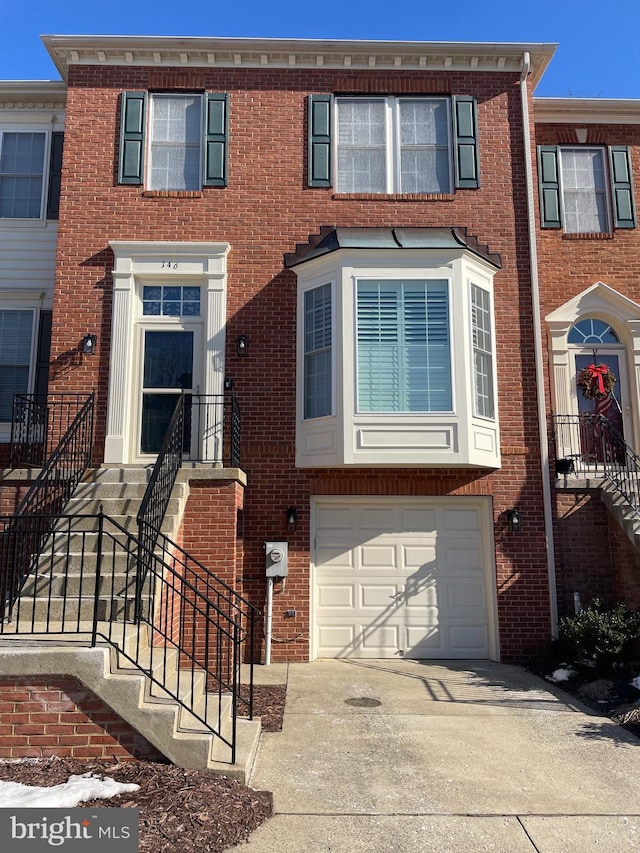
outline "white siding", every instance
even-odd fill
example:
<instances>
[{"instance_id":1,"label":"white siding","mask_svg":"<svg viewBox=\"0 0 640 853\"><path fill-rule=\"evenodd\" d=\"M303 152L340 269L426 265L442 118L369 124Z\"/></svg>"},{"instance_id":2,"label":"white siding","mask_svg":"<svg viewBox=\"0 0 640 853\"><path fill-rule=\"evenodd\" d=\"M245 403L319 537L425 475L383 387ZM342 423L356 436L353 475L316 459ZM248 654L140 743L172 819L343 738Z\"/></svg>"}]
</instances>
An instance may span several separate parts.
<instances>
[{"instance_id":1,"label":"white siding","mask_svg":"<svg viewBox=\"0 0 640 853\"><path fill-rule=\"evenodd\" d=\"M6 225L0 221L0 290L25 289L41 288L46 294L45 302L50 304L53 292L58 225L57 221L48 221L46 226L42 223L29 223L22 226L16 224Z\"/></svg>"}]
</instances>

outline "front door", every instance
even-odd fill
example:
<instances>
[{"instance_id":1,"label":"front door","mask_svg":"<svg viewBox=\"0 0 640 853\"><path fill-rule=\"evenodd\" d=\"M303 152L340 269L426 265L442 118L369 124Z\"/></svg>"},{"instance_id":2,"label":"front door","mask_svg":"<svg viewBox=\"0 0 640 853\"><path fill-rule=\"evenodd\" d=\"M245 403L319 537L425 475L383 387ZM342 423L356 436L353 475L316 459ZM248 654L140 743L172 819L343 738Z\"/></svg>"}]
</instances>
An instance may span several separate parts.
<instances>
[{"instance_id":1,"label":"front door","mask_svg":"<svg viewBox=\"0 0 640 853\"><path fill-rule=\"evenodd\" d=\"M610 350L598 349L594 360L594 352L575 352L575 372L578 414L588 413L601 414L607 418L615 430L624 436L625 432L625 419L629 418L628 387L624 359L621 352ZM584 394L578 385L578 378L583 370L594 364L605 365L616 379L612 392L600 398L595 399Z\"/></svg>"},{"instance_id":2,"label":"front door","mask_svg":"<svg viewBox=\"0 0 640 853\"><path fill-rule=\"evenodd\" d=\"M197 390L194 381L195 332L191 330L169 330L143 329L142 377L141 390L140 442L139 449L141 455L155 454L159 451L180 394L185 394L185 427L183 443L184 452L189 453L191 442L191 395Z\"/></svg>"}]
</instances>

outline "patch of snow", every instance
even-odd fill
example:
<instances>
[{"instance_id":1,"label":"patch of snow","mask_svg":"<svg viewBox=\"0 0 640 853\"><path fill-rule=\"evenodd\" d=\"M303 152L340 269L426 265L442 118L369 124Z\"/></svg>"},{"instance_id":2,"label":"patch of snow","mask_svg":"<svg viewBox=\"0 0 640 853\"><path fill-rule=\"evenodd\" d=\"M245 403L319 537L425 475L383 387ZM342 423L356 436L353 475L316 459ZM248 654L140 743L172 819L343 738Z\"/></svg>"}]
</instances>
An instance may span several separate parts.
<instances>
[{"instance_id":1,"label":"patch of snow","mask_svg":"<svg viewBox=\"0 0 640 853\"><path fill-rule=\"evenodd\" d=\"M550 675L546 677L553 682L562 682L567 681L576 675L576 671L570 668L560 668L556 670Z\"/></svg>"},{"instance_id":2,"label":"patch of snow","mask_svg":"<svg viewBox=\"0 0 640 853\"><path fill-rule=\"evenodd\" d=\"M636 689L640 690L640 675L633 679L632 679L631 683Z\"/></svg>"},{"instance_id":3,"label":"patch of snow","mask_svg":"<svg viewBox=\"0 0 640 853\"><path fill-rule=\"evenodd\" d=\"M0 781L0 808L10 807L15 808L44 807L49 808L72 808L83 802L95 799L106 799L120 794L139 790L140 786L132 783L120 783L108 777L101 777L88 773L80 775L71 775L66 783L47 787L31 786L9 781Z\"/></svg>"}]
</instances>

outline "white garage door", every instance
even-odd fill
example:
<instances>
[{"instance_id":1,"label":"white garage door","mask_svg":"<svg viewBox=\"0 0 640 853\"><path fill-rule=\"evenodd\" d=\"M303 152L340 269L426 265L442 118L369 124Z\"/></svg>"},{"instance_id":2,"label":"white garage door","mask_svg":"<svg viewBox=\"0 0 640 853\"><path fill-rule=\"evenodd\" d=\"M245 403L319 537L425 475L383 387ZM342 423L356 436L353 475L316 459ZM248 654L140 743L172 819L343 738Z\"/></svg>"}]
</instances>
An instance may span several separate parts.
<instances>
[{"instance_id":1,"label":"white garage door","mask_svg":"<svg viewBox=\"0 0 640 853\"><path fill-rule=\"evenodd\" d=\"M494 592L491 550L487 546L491 523L489 499L449 498L432 499L315 500L315 601L314 603L316 657L390 658L487 658L496 654L493 645Z\"/></svg>"}]
</instances>

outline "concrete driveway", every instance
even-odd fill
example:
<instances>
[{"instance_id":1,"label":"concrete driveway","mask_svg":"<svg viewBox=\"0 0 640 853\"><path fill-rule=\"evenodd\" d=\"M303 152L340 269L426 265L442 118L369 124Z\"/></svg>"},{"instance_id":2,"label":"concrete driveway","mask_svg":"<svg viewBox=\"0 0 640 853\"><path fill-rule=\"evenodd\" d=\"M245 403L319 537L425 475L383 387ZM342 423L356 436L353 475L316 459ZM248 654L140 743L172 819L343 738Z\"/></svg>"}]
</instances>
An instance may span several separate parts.
<instances>
[{"instance_id":1,"label":"concrete driveway","mask_svg":"<svg viewBox=\"0 0 640 853\"><path fill-rule=\"evenodd\" d=\"M396 853L502 851L506 853L595 853L640 850L640 741L606 719L595 715L522 669L489 662L333 661L258 667L258 682L288 684L283 732L263 735L250 786L274 792L275 816L251 835L246 853Z\"/></svg>"}]
</instances>

